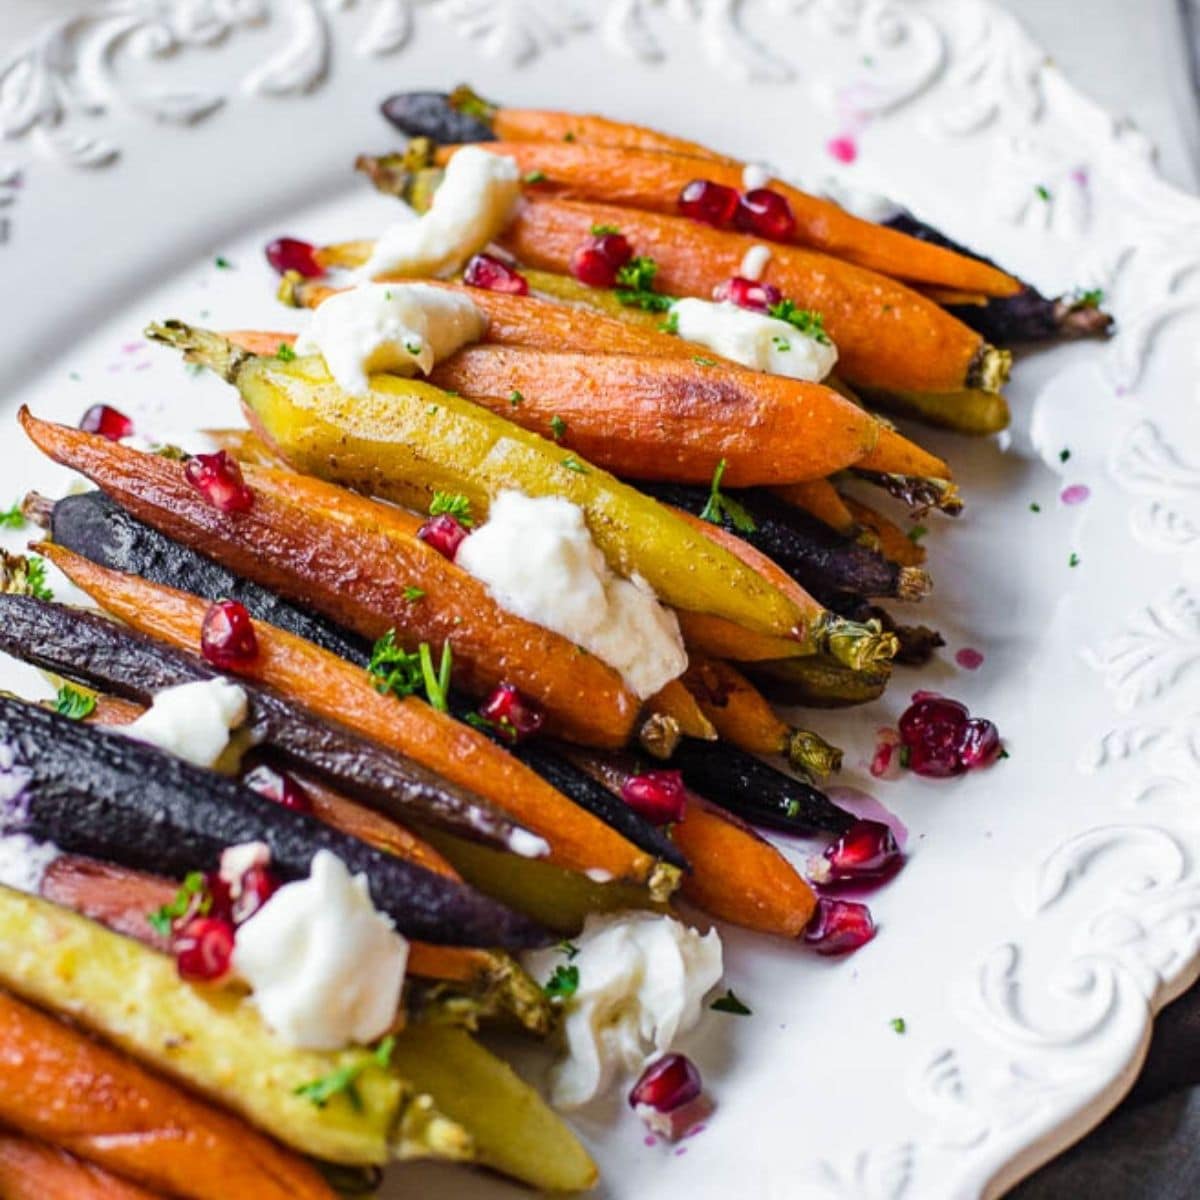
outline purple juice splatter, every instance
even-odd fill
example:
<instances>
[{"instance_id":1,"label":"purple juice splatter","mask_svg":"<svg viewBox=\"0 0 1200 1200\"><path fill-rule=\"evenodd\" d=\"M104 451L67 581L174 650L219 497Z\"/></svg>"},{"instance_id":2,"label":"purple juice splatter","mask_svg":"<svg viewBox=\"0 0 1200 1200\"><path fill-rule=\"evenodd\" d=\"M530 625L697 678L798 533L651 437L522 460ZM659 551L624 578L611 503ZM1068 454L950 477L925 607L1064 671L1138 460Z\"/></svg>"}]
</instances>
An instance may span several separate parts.
<instances>
[{"instance_id":1,"label":"purple juice splatter","mask_svg":"<svg viewBox=\"0 0 1200 1200\"><path fill-rule=\"evenodd\" d=\"M675 1157L679 1157L685 1155L687 1152L688 1147L679 1147L675 1149L674 1154Z\"/></svg>"},{"instance_id":2,"label":"purple juice splatter","mask_svg":"<svg viewBox=\"0 0 1200 1200\"><path fill-rule=\"evenodd\" d=\"M1075 505L1085 502L1090 496L1090 488L1084 484L1073 484L1064 488L1060 495L1061 502L1066 505Z\"/></svg>"},{"instance_id":3,"label":"purple juice splatter","mask_svg":"<svg viewBox=\"0 0 1200 1200\"><path fill-rule=\"evenodd\" d=\"M655 1147L658 1143L658 1138L651 1134L644 1136L643 1144L648 1147Z\"/></svg>"},{"instance_id":4,"label":"purple juice splatter","mask_svg":"<svg viewBox=\"0 0 1200 1200\"><path fill-rule=\"evenodd\" d=\"M985 657L983 653L973 647L963 647L956 652L955 661L962 668L968 670L977 670L983 663Z\"/></svg>"},{"instance_id":5,"label":"purple juice splatter","mask_svg":"<svg viewBox=\"0 0 1200 1200\"><path fill-rule=\"evenodd\" d=\"M835 786L827 789L828 796L837 806L859 818L877 821L889 826L900 849L904 851L908 838L908 830L905 824L893 813L874 797L857 789L843 786Z\"/></svg>"},{"instance_id":6,"label":"purple juice splatter","mask_svg":"<svg viewBox=\"0 0 1200 1200\"><path fill-rule=\"evenodd\" d=\"M829 155L839 162L848 165L854 163L858 156L858 146L853 134L845 133L829 139L826 143L826 150Z\"/></svg>"}]
</instances>

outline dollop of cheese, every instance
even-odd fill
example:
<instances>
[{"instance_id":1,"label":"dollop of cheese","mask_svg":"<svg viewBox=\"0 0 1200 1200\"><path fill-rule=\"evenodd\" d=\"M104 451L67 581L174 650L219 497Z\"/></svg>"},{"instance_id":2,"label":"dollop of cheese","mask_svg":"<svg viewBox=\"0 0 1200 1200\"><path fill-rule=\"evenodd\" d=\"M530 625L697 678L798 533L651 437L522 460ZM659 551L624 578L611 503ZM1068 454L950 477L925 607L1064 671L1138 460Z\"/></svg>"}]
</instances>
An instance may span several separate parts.
<instances>
[{"instance_id":1,"label":"dollop of cheese","mask_svg":"<svg viewBox=\"0 0 1200 1200\"><path fill-rule=\"evenodd\" d=\"M699 1023L704 996L720 980L723 970L721 941L716 929L703 936L671 917L642 912L590 916L575 941L578 951L569 964L578 970L578 988L566 1001L563 1026L566 1054L551 1073L551 1099L562 1109L578 1108L606 1090L621 1072L636 1073L649 1058L668 1052L678 1037ZM547 950L525 955L525 964L536 979L547 979L564 961L559 951Z\"/></svg>"},{"instance_id":2,"label":"dollop of cheese","mask_svg":"<svg viewBox=\"0 0 1200 1200\"><path fill-rule=\"evenodd\" d=\"M61 852L53 843L37 841L25 834L12 833L0 836L0 885L34 895L39 894L42 881L47 870Z\"/></svg>"},{"instance_id":3,"label":"dollop of cheese","mask_svg":"<svg viewBox=\"0 0 1200 1200\"><path fill-rule=\"evenodd\" d=\"M314 312L308 329L296 339L297 354L321 354L337 385L350 395L363 395L369 390L369 374L384 371L410 376L419 371L428 375L435 364L465 345L480 340L487 328L487 318L468 296L426 284L364 284L328 297Z\"/></svg>"},{"instance_id":4,"label":"dollop of cheese","mask_svg":"<svg viewBox=\"0 0 1200 1200\"><path fill-rule=\"evenodd\" d=\"M165 689L155 694L151 705L139 718L117 731L133 739L148 743L198 766L211 767L215 765L229 744L229 734L246 719L248 700L243 689L225 678L216 677Z\"/></svg>"},{"instance_id":5,"label":"dollop of cheese","mask_svg":"<svg viewBox=\"0 0 1200 1200\"><path fill-rule=\"evenodd\" d=\"M408 943L394 928L390 919L373 907L366 875L351 876L343 861L327 850L319 850L313 858L308 879L285 884L237 931L232 966L252 989L251 999L273 1031L293 1046L331 1051L372 1041L386 1033L395 1020L407 963Z\"/></svg>"},{"instance_id":6,"label":"dollop of cheese","mask_svg":"<svg viewBox=\"0 0 1200 1200\"><path fill-rule=\"evenodd\" d=\"M738 274L744 278L756 281L760 280L765 269L772 256L772 251L768 246L757 243L747 249L741 261Z\"/></svg>"},{"instance_id":7,"label":"dollop of cheese","mask_svg":"<svg viewBox=\"0 0 1200 1200\"><path fill-rule=\"evenodd\" d=\"M614 574L593 540L580 507L564 499L553 497L530 498L517 491L504 491L493 501L487 521L461 543L454 562L485 584L490 595L507 611L558 633L592 653L619 672L627 686L643 700L686 670L687 658L676 616L659 602L650 586L637 575L627 580Z\"/></svg>"},{"instance_id":8,"label":"dollop of cheese","mask_svg":"<svg viewBox=\"0 0 1200 1200\"><path fill-rule=\"evenodd\" d=\"M741 307L727 301L713 302L692 298L674 301L669 311L675 318L675 330L681 338L701 344L722 356L752 369L812 382L821 382L832 370L838 359L836 348L831 341L822 341L798 329L789 322Z\"/></svg>"},{"instance_id":9,"label":"dollop of cheese","mask_svg":"<svg viewBox=\"0 0 1200 1200\"><path fill-rule=\"evenodd\" d=\"M378 240L360 274L366 279L381 275L426 276L446 276L461 268L471 255L483 249L509 223L520 197L520 171L514 158L491 153L479 146L469 145L458 149L446 166L444 176L433 197L429 210L415 220L406 220L390 226Z\"/></svg>"}]
</instances>

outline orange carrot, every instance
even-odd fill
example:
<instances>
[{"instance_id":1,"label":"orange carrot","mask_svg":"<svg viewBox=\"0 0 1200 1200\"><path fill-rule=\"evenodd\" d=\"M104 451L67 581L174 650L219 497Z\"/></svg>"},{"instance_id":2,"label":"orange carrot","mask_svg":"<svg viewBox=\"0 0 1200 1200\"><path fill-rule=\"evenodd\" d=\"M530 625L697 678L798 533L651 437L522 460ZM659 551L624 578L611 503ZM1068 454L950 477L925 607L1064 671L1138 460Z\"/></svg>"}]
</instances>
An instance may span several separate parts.
<instances>
[{"instance_id":1,"label":"orange carrot","mask_svg":"<svg viewBox=\"0 0 1200 1200\"><path fill-rule=\"evenodd\" d=\"M311 1166L234 1118L144 1070L140 1065L98 1044L79 1031L0 992L0 1060L4 1067L4 1085L0 1089L0 1119L8 1126L155 1189L190 1200L227 1200L232 1196L253 1196L257 1200L333 1200L334 1193Z\"/></svg>"},{"instance_id":2,"label":"orange carrot","mask_svg":"<svg viewBox=\"0 0 1200 1200\"><path fill-rule=\"evenodd\" d=\"M257 620L254 625L260 654L245 674L281 691L321 717L335 721L408 756L451 781L482 792L497 805L550 845L549 861L573 870L603 870L623 882L646 882L656 870L654 860L577 806L481 733L411 696L403 699L379 694L365 672L308 642ZM105 609L140 631L190 651L199 645L201 627L208 604L194 596L103 568L58 546L44 543L38 548Z\"/></svg>"},{"instance_id":3,"label":"orange carrot","mask_svg":"<svg viewBox=\"0 0 1200 1200\"><path fill-rule=\"evenodd\" d=\"M693 795L690 799L684 819L672 827L672 836L693 867L681 886L684 897L718 918L752 930L793 938L801 934L811 919L817 899L803 878L774 847L740 822Z\"/></svg>"},{"instance_id":4,"label":"orange carrot","mask_svg":"<svg viewBox=\"0 0 1200 1200\"><path fill-rule=\"evenodd\" d=\"M852 497L844 496L843 500L859 525L871 531L877 539L881 550L889 559L903 566L918 566L925 562L926 549L909 537L900 527L876 510Z\"/></svg>"},{"instance_id":5,"label":"orange carrot","mask_svg":"<svg viewBox=\"0 0 1200 1200\"><path fill-rule=\"evenodd\" d=\"M949 465L939 458L923 449L897 432L881 425L876 445L854 464L856 469L885 474L895 474L920 479L953 479L953 474Z\"/></svg>"},{"instance_id":6,"label":"orange carrot","mask_svg":"<svg viewBox=\"0 0 1200 1200\"><path fill-rule=\"evenodd\" d=\"M679 678L668 683L652 699L654 711L673 718L683 736L716 741L718 734L712 723L707 717L691 692Z\"/></svg>"},{"instance_id":7,"label":"orange carrot","mask_svg":"<svg viewBox=\"0 0 1200 1200\"><path fill-rule=\"evenodd\" d=\"M0 1132L0 1196L5 1200L156 1200L155 1194L54 1147L25 1138Z\"/></svg>"},{"instance_id":8,"label":"orange carrot","mask_svg":"<svg viewBox=\"0 0 1200 1200\"><path fill-rule=\"evenodd\" d=\"M677 214L680 193L690 181L702 179L743 191L742 164L655 150L584 144L581 138L577 143L513 141L486 144L488 152L514 157L523 175L541 171L547 180L536 187L559 187L571 197L667 214ZM1011 296L1021 290L1019 281L996 267L855 216L832 201L813 196L776 178L764 185L786 198L796 222L793 234L784 241L806 246L877 272L915 284L934 285L939 289L937 303L963 303L962 295ZM439 148L435 161L444 164L459 147L452 145Z\"/></svg>"},{"instance_id":9,"label":"orange carrot","mask_svg":"<svg viewBox=\"0 0 1200 1200\"><path fill-rule=\"evenodd\" d=\"M569 739L602 746L620 746L629 739L640 705L615 671L596 656L583 656L568 639L506 612L479 582L415 535L421 521L316 479L262 468L244 469L256 500L248 512L223 512L209 504L187 480L182 464L130 449L96 435L41 421L24 412L21 419L28 436L50 457L86 475L135 516L243 576L317 611L373 641L394 630L397 642L411 651L428 642L437 656L444 644L452 646L455 681L469 692L485 694L502 682L512 682L546 711L550 724ZM422 595L410 599L414 586Z\"/></svg>"},{"instance_id":10,"label":"orange carrot","mask_svg":"<svg viewBox=\"0 0 1200 1200\"><path fill-rule=\"evenodd\" d=\"M750 753L768 755L787 754L793 729L782 720L749 680L726 662L693 654L682 682L722 739Z\"/></svg>"},{"instance_id":11,"label":"orange carrot","mask_svg":"<svg viewBox=\"0 0 1200 1200\"><path fill-rule=\"evenodd\" d=\"M644 127L592 114L575 114L545 110L497 108L492 117L492 128L497 138L506 142L531 140L634 148L695 156L715 161L733 162L718 156L700 144Z\"/></svg>"},{"instance_id":12,"label":"orange carrot","mask_svg":"<svg viewBox=\"0 0 1200 1200\"><path fill-rule=\"evenodd\" d=\"M821 477L862 460L874 446L881 429L871 416L828 388L778 376L685 360L621 355L557 354L518 347L480 347L462 350L433 369L430 382L469 397L525 427L559 439L591 462L626 477L707 484L722 459L726 461L725 481L731 486L753 486Z\"/></svg>"},{"instance_id":13,"label":"orange carrot","mask_svg":"<svg viewBox=\"0 0 1200 1200\"><path fill-rule=\"evenodd\" d=\"M829 480L824 479L779 486L771 490L782 500L804 510L845 536L854 536L856 529L855 518L843 499Z\"/></svg>"},{"instance_id":14,"label":"orange carrot","mask_svg":"<svg viewBox=\"0 0 1200 1200\"><path fill-rule=\"evenodd\" d=\"M790 246L776 247L761 276L798 304L821 313L830 336L839 348L839 371L852 385L929 393L980 387L998 388L1007 374L1009 355L986 345L980 336L930 301L893 280L823 254ZM658 263L657 287L666 294L711 297L714 288L740 272L742 259L757 240L745 234L720 231L683 218L596 204L537 197L527 198L500 242L521 261L548 270L567 272L573 252L589 238L596 223L618 226L639 254L651 256Z\"/></svg>"}]
</instances>

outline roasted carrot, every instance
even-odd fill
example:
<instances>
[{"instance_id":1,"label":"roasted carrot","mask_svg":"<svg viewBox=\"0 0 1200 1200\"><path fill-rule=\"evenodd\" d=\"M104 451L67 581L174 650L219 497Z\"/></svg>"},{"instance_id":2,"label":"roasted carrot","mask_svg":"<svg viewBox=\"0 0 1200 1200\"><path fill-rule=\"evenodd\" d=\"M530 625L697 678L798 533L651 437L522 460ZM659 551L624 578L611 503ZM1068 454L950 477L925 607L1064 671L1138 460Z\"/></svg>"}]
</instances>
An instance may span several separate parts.
<instances>
[{"instance_id":1,"label":"roasted carrot","mask_svg":"<svg viewBox=\"0 0 1200 1200\"><path fill-rule=\"evenodd\" d=\"M891 279L813 251L782 245L774 251L761 276L798 304L819 311L839 352L839 372L853 385L888 390L941 392L980 387L996 391L1006 378L1012 356L983 342L982 338L927 299ZM744 254L757 243L749 235L720 231L682 218L588 203L533 197L526 200L500 242L521 261L546 270L567 271L575 249L588 239L594 223L618 226L638 252L658 262L657 287L666 294L711 297L713 289L740 271Z\"/></svg>"},{"instance_id":2,"label":"roasted carrot","mask_svg":"<svg viewBox=\"0 0 1200 1200\"><path fill-rule=\"evenodd\" d=\"M932 426L974 436L985 436L1002 431L1008 427L1011 417L1008 405L1004 397L996 391L977 388L931 391L888 388L870 390L865 394L872 404L889 413L918 420Z\"/></svg>"},{"instance_id":3,"label":"roasted carrot","mask_svg":"<svg viewBox=\"0 0 1200 1200\"><path fill-rule=\"evenodd\" d=\"M913 537L909 537L898 525L873 508L850 496L841 496L842 500L858 525L870 531L876 537L881 552L893 561L904 566L919 566L926 560L926 550Z\"/></svg>"},{"instance_id":4,"label":"roasted carrot","mask_svg":"<svg viewBox=\"0 0 1200 1200\"><path fill-rule=\"evenodd\" d=\"M856 469L923 479L949 480L953 478L951 468L943 460L928 452L886 425L881 425L876 445L854 464Z\"/></svg>"},{"instance_id":5,"label":"roasted carrot","mask_svg":"<svg viewBox=\"0 0 1200 1200\"><path fill-rule=\"evenodd\" d=\"M232 1116L197 1099L78 1031L0 992L0 1060L5 1072L0 1094L0 1119L8 1126L155 1189L192 1200L227 1200L231 1196L252 1196L259 1200L333 1200L334 1194L314 1169Z\"/></svg>"},{"instance_id":6,"label":"roasted carrot","mask_svg":"<svg viewBox=\"0 0 1200 1200\"><path fill-rule=\"evenodd\" d=\"M716 740L719 734L683 681L676 679L670 682L653 697L655 711L674 719L681 735L708 740Z\"/></svg>"},{"instance_id":7,"label":"roasted carrot","mask_svg":"<svg viewBox=\"0 0 1200 1200\"><path fill-rule=\"evenodd\" d=\"M771 490L782 500L806 511L845 536L855 536L858 527L853 514L831 481L824 479L779 486Z\"/></svg>"},{"instance_id":8,"label":"roasted carrot","mask_svg":"<svg viewBox=\"0 0 1200 1200\"><path fill-rule=\"evenodd\" d=\"M485 145L489 152L514 157L523 174L542 172L549 187L558 187L575 198L668 214L677 214L680 193L691 180L704 179L741 191L743 166L685 154L591 144L582 139L572 144L559 141L504 141ZM764 185L786 198L796 222L793 234L785 239L909 283L935 285L948 295L1013 296L1022 288L1018 280L993 266L851 214L832 201L813 196L776 178ZM443 166L459 147L451 145L439 148L434 160ZM939 294L937 303L948 302Z\"/></svg>"},{"instance_id":9,"label":"roasted carrot","mask_svg":"<svg viewBox=\"0 0 1200 1200\"><path fill-rule=\"evenodd\" d=\"M683 682L723 740L754 754L787 756L793 767L819 778L839 769L842 753L810 731L795 728L784 722L754 685L728 662L693 655Z\"/></svg>"},{"instance_id":10,"label":"roasted carrot","mask_svg":"<svg viewBox=\"0 0 1200 1200\"><path fill-rule=\"evenodd\" d=\"M820 477L869 457L882 430L869 414L823 386L732 367L715 368L680 359L547 352L514 347L476 347L461 351L433 369L430 382L471 398L527 428L556 438L591 462L625 477L708 483L721 460L726 462L725 480L732 486L781 483Z\"/></svg>"},{"instance_id":11,"label":"roasted carrot","mask_svg":"<svg viewBox=\"0 0 1200 1200\"><path fill-rule=\"evenodd\" d=\"M225 513L211 505L188 483L181 463L129 449L100 436L38 420L26 412L21 417L27 435L50 457L86 475L136 517L290 600L302 602L372 641L394 630L397 642L413 652L424 641L438 654L446 643L452 647L455 683L472 693L485 694L504 680L514 683L545 709L551 725L569 739L605 746L621 746L629 737L640 704L615 671L596 656L581 656L572 641L504 611L483 585L416 536L420 521L315 479L264 468L245 468L256 499L249 511ZM418 600L407 599L413 586L422 594Z\"/></svg>"},{"instance_id":12,"label":"roasted carrot","mask_svg":"<svg viewBox=\"0 0 1200 1200\"><path fill-rule=\"evenodd\" d=\"M598 820L577 807L482 734L411 696L403 699L378 694L365 673L341 659L275 627L255 621L259 657L246 674L289 695L306 708L400 751L451 781L473 788L485 787L489 798L550 844L549 860L572 870L604 870L620 881L670 883L678 872L661 867ZM189 650L197 646L207 604L199 598L100 567L58 546L46 544L38 548L105 609L142 632Z\"/></svg>"},{"instance_id":13,"label":"roasted carrot","mask_svg":"<svg viewBox=\"0 0 1200 1200\"><path fill-rule=\"evenodd\" d=\"M156 1200L155 1194L131 1182L121 1179L105 1170L47 1144L0 1131L0 1196L5 1200Z\"/></svg>"}]
</instances>

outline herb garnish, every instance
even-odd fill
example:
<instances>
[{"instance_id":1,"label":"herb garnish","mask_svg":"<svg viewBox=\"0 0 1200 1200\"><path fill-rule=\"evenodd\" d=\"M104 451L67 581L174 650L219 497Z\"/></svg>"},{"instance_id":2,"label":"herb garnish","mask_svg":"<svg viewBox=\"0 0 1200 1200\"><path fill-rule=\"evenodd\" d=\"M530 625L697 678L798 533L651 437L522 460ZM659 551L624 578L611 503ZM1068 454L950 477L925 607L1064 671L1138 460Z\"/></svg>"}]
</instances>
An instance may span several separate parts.
<instances>
[{"instance_id":1,"label":"herb garnish","mask_svg":"<svg viewBox=\"0 0 1200 1200\"><path fill-rule=\"evenodd\" d=\"M418 340L405 340L404 347L406 352L415 358L419 356L423 347L423 343Z\"/></svg>"},{"instance_id":2,"label":"herb garnish","mask_svg":"<svg viewBox=\"0 0 1200 1200\"><path fill-rule=\"evenodd\" d=\"M1044 185L1039 183L1035 186L1034 190L1038 197L1045 202L1049 202L1051 198L1051 191Z\"/></svg>"},{"instance_id":3,"label":"herb garnish","mask_svg":"<svg viewBox=\"0 0 1200 1200\"><path fill-rule=\"evenodd\" d=\"M906 745L901 745L899 752L899 763L902 768L909 768L911 757L911 751L910 747Z\"/></svg>"},{"instance_id":4,"label":"herb garnish","mask_svg":"<svg viewBox=\"0 0 1200 1200\"><path fill-rule=\"evenodd\" d=\"M659 268L655 260L648 256L638 255L618 269L616 277L616 296L620 304L653 312L666 312L674 302L674 298L655 292L653 284Z\"/></svg>"},{"instance_id":5,"label":"herb garnish","mask_svg":"<svg viewBox=\"0 0 1200 1200\"><path fill-rule=\"evenodd\" d=\"M702 356L692 356L692 362L703 367L713 367L717 365L716 360Z\"/></svg>"},{"instance_id":6,"label":"herb garnish","mask_svg":"<svg viewBox=\"0 0 1200 1200\"><path fill-rule=\"evenodd\" d=\"M1073 568L1079 565L1080 561L1079 555L1075 552L1071 552L1068 561L1068 566Z\"/></svg>"},{"instance_id":7,"label":"herb garnish","mask_svg":"<svg viewBox=\"0 0 1200 1200\"><path fill-rule=\"evenodd\" d=\"M1031 502L1029 506L1031 512L1036 513L1042 512L1040 503L1035 502Z\"/></svg>"},{"instance_id":8,"label":"herb garnish","mask_svg":"<svg viewBox=\"0 0 1200 1200\"><path fill-rule=\"evenodd\" d=\"M565 142L572 143L576 141L576 135L571 131L567 131L563 136L563 141Z\"/></svg>"},{"instance_id":9,"label":"herb garnish","mask_svg":"<svg viewBox=\"0 0 1200 1200\"><path fill-rule=\"evenodd\" d=\"M443 645L440 663L435 675L430 646L425 642L420 643L419 648L420 663L426 694L430 704L436 709L444 713L449 711L448 697L452 666L452 653L450 644L447 640Z\"/></svg>"},{"instance_id":10,"label":"herb garnish","mask_svg":"<svg viewBox=\"0 0 1200 1200\"><path fill-rule=\"evenodd\" d=\"M774 336L772 339L773 345L778 352L788 352L791 348L791 344L787 338L783 336Z\"/></svg>"},{"instance_id":11,"label":"herb garnish","mask_svg":"<svg viewBox=\"0 0 1200 1200\"><path fill-rule=\"evenodd\" d=\"M594 223L591 227L590 231L593 236L598 237L609 235L616 235L620 234L620 230L618 226L607 224Z\"/></svg>"},{"instance_id":12,"label":"herb garnish","mask_svg":"<svg viewBox=\"0 0 1200 1200\"><path fill-rule=\"evenodd\" d=\"M534 184L542 182L547 178L545 172L539 169L535 169L526 173L523 177L523 182L527 184Z\"/></svg>"},{"instance_id":13,"label":"herb garnish","mask_svg":"<svg viewBox=\"0 0 1200 1200\"><path fill-rule=\"evenodd\" d=\"M580 952L579 946L568 940L562 940L556 947L557 950L565 955L569 961L577 957Z\"/></svg>"},{"instance_id":14,"label":"herb garnish","mask_svg":"<svg viewBox=\"0 0 1200 1200\"><path fill-rule=\"evenodd\" d=\"M510 393L509 400L511 406L515 407L522 403L524 399L523 394L517 389L513 389Z\"/></svg>"},{"instance_id":15,"label":"herb garnish","mask_svg":"<svg viewBox=\"0 0 1200 1200\"><path fill-rule=\"evenodd\" d=\"M164 937L169 936L173 921L189 912L196 897L200 897L196 911L201 916L211 908L211 897L205 894L205 875L201 872L190 872L172 900L147 916L147 921L157 934Z\"/></svg>"},{"instance_id":16,"label":"herb garnish","mask_svg":"<svg viewBox=\"0 0 1200 1200\"><path fill-rule=\"evenodd\" d=\"M214 265L219 269L232 269L232 262L223 256L218 255L214 260Z\"/></svg>"},{"instance_id":17,"label":"herb garnish","mask_svg":"<svg viewBox=\"0 0 1200 1200\"><path fill-rule=\"evenodd\" d=\"M890 1021L890 1025L894 1032L898 1034L904 1034L907 1028L905 1019L901 1017L897 1017Z\"/></svg>"},{"instance_id":18,"label":"herb garnish","mask_svg":"<svg viewBox=\"0 0 1200 1200\"><path fill-rule=\"evenodd\" d=\"M464 494L435 491L434 495L429 508L429 516L435 516L445 514L453 517L463 526L469 528L474 524L469 500Z\"/></svg>"},{"instance_id":19,"label":"herb garnish","mask_svg":"<svg viewBox=\"0 0 1200 1200\"><path fill-rule=\"evenodd\" d=\"M561 441L566 431L566 423L558 414L552 416L549 424L553 438L557 442Z\"/></svg>"},{"instance_id":20,"label":"herb garnish","mask_svg":"<svg viewBox=\"0 0 1200 1200\"><path fill-rule=\"evenodd\" d=\"M573 455L569 455L562 460L562 467L578 474L588 474L590 470Z\"/></svg>"},{"instance_id":21,"label":"herb garnish","mask_svg":"<svg viewBox=\"0 0 1200 1200\"><path fill-rule=\"evenodd\" d=\"M50 601L55 597L51 588L47 585L45 577L45 562L43 558L35 555L27 556L26 565L26 585L30 595L41 600Z\"/></svg>"},{"instance_id":22,"label":"herb garnish","mask_svg":"<svg viewBox=\"0 0 1200 1200\"><path fill-rule=\"evenodd\" d=\"M1069 448L1063 448L1059 453L1059 458L1060 462L1065 463L1071 458L1071 452Z\"/></svg>"},{"instance_id":23,"label":"herb garnish","mask_svg":"<svg viewBox=\"0 0 1200 1200\"><path fill-rule=\"evenodd\" d=\"M770 317L787 322L803 334L822 344L830 344L830 340L824 328L822 314L814 310L798 308L791 299L784 299L769 306L768 313Z\"/></svg>"},{"instance_id":24,"label":"herb garnish","mask_svg":"<svg viewBox=\"0 0 1200 1200\"><path fill-rule=\"evenodd\" d=\"M916 524L908 530L906 536L913 544L918 544L921 540L928 532L928 528L921 524Z\"/></svg>"},{"instance_id":25,"label":"herb garnish","mask_svg":"<svg viewBox=\"0 0 1200 1200\"><path fill-rule=\"evenodd\" d=\"M58 690L55 701L54 710L59 714L74 720L81 720L91 714L96 708L96 699L94 695L80 690L69 684L64 684Z\"/></svg>"},{"instance_id":26,"label":"herb garnish","mask_svg":"<svg viewBox=\"0 0 1200 1200\"><path fill-rule=\"evenodd\" d=\"M403 594L405 601L414 602L423 598L426 594L424 590L415 586L406 586L403 590Z\"/></svg>"},{"instance_id":27,"label":"herb garnish","mask_svg":"<svg viewBox=\"0 0 1200 1200\"><path fill-rule=\"evenodd\" d=\"M678 335L679 324L678 313L673 310L669 311L666 319L659 327L660 331L672 335Z\"/></svg>"},{"instance_id":28,"label":"herb garnish","mask_svg":"<svg viewBox=\"0 0 1200 1200\"><path fill-rule=\"evenodd\" d=\"M23 528L26 522L19 502L13 504L8 510L0 511L0 528L15 529Z\"/></svg>"},{"instance_id":29,"label":"herb garnish","mask_svg":"<svg viewBox=\"0 0 1200 1200\"><path fill-rule=\"evenodd\" d=\"M357 1088L357 1081L368 1067L375 1066L384 1069L389 1067L394 1049L395 1039L389 1035L382 1040L369 1057L341 1067L327 1075L295 1088L294 1094L306 1098L319 1108L323 1108L333 1096L344 1093L354 1109L359 1112L363 1109L362 1099Z\"/></svg>"},{"instance_id":30,"label":"herb garnish","mask_svg":"<svg viewBox=\"0 0 1200 1200\"><path fill-rule=\"evenodd\" d=\"M280 342L277 351L276 358L284 362L291 362L297 357L296 353L292 346L285 342Z\"/></svg>"},{"instance_id":31,"label":"herb garnish","mask_svg":"<svg viewBox=\"0 0 1200 1200\"><path fill-rule=\"evenodd\" d=\"M752 1010L740 1000L731 988L726 991L725 995L713 1001L709 1006L711 1010L734 1015L745 1016L752 1015Z\"/></svg>"},{"instance_id":32,"label":"herb garnish","mask_svg":"<svg viewBox=\"0 0 1200 1200\"><path fill-rule=\"evenodd\" d=\"M452 652L448 642L444 644L439 669L434 669L431 649L428 643L422 641L415 652L410 652L395 643L395 629L389 631L374 644L367 669L374 680L375 689L382 694L391 694L403 698L420 692L423 688L430 704L441 711L448 711L447 699L452 665Z\"/></svg>"},{"instance_id":33,"label":"herb garnish","mask_svg":"<svg viewBox=\"0 0 1200 1200\"><path fill-rule=\"evenodd\" d=\"M1073 298L1075 306L1079 308L1085 308L1098 309L1103 302L1105 294L1102 288L1097 287L1089 289L1077 289Z\"/></svg>"},{"instance_id":34,"label":"herb garnish","mask_svg":"<svg viewBox=\"0 0 1200 1200\"><path fill-rule=\"evenodd\" d=\"M580 972L578 967L574 965L559 964L550 978L542 988L546 996L552 999L564 1000L575 994L578 988L580 980Z\"/></svg>"},{"instance_id":35,"label":"herb garnish","mask_svg":"<svg viewBox=\"0 0 1200 1200\"><path fill-rule=\"evenodd\" d=\"M716 467L710 486L709 498L700 514L701 519L719 525L728 520L739 533L753 533L757 528L756 522L741 503L721 493L721 482L727 466L727 460L722 458Z\"/></svg>"}]
</instances>

